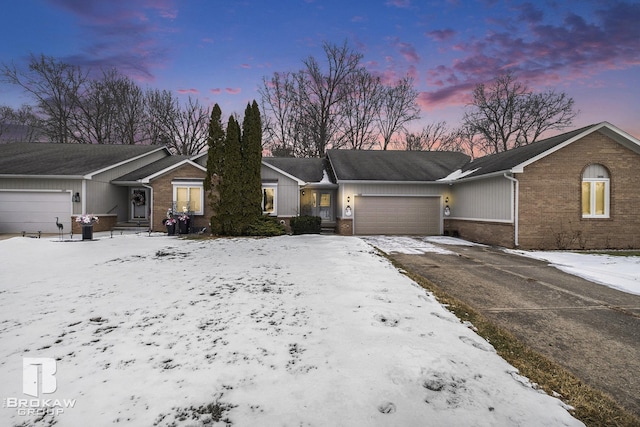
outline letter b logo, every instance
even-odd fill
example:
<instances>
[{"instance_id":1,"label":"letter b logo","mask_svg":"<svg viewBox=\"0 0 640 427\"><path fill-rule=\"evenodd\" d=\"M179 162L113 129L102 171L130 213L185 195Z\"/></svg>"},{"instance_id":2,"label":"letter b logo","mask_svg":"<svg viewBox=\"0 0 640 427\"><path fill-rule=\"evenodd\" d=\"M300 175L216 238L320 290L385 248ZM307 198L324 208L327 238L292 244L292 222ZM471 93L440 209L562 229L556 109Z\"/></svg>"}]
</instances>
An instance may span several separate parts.
<instances>
[{"instance_id":1,"label":"letter b logo","mask_svg":"<svg viewBox=\"0 0 640 427\"><path fill-rule=\"evenodd\" d=\"M56 361L52 358L23 358L23 393L34 397L38 397L39 387L42 394L54 393L57 388L56 379L54 375L56 372Z\"/></svg>"}]
</instances>

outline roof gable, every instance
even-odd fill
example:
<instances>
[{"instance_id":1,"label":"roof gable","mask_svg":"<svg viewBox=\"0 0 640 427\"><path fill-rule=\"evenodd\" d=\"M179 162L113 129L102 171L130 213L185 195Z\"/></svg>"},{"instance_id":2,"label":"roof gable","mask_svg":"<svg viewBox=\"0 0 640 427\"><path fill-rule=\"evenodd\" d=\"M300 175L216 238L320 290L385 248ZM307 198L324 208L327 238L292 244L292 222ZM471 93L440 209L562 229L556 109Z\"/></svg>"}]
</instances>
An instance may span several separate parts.
<instances>
[{"instance_id":1,"label":"roof gable","mask_svg":"<svg viewBox=\"0 0 640 427\"><path fill-rule=\"evenodd\" d=\"M588 126L538 141L534 143L496 154L485 156L470 162L462 168L456 179L479 177L501 173L522 173L525 167L575 142L596 131L601 132L628 148L640 154L640 141L607 122Z\"/></svg>"},{"instance_id":2,"label":"roof gable","mask_svg":"<svg viewBox=\"0 0 640 427\"><path fill-rule=\"evenodd\" d=\"M161 150L166 150L169 156L168 150L163 146L137 145L113 145L79 144L27 143L14 143L10 144L0 144L0 175L39 176L63 176L86 177L131 161Z\"/></svg>"},{"instance_id":3,"label":"roof gable","mask_svg":"<svg viewBox=\"0 0 640 427\"><path fill-rule=\"evenodd\" d=\"M137 169L113 180L112 182L120 184L138 182L143 183L147 183L151 180L157 177L165 174L186 164L189 164L205 172L206 168L192 161L191 156L179 155L173 155L161 159Z\"/></svg>"},{"instance_id":4,"label":"roof gable","mask_svg":"<svg viewBox=\"0 0 640 427\"><path fill-rule=\"evenodd\" d=\"M328 150L327 154L336 177L338 181L375 181L398 182L434 182L449 175L453 171L461 168L469 162L469 156L463 153L439 151L406 151L384 150Z\"/></svg>"},{"instance_id":5,"label":"roof gable","mask_svg":"<svg viewBox=\"0 0 640 427\"><path fill-rule=\"evenodd\" d=\"M286 174L298 181L304 183L321 182L324 176L324 159L318 158L298 158L276 157L263 157L262 162L273 169Z\"/></svg>"}]
</instances>

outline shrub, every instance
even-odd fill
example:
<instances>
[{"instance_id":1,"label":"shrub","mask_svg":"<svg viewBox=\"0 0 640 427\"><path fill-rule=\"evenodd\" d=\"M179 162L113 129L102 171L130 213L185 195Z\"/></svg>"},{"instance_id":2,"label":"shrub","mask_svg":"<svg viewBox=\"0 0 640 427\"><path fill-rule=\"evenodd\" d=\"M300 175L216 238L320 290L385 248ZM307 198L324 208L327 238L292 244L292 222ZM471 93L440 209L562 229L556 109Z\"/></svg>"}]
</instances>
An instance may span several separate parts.
<instances>
[{"instance_id":1,"label":"shrub","mask_svg":"<svg viewBox=\"0 0 640 427\"><path fill-rule=\"evenodd\" d=\"M285 232L284 226L279 223L277 219L266 215L258 218L246 228L245 234L251 236L276 236L284 234Z\"/></svg>"},{"instance_id":2,"label":"shrub","mask_svg":"<svg viewBox=\"0 0 640 427\"><path fill-rule=\"evenodd\" d=\"M318 216L301 215L301 216L291 218L290 223L291 228L294 234L304 234L321 233L321 218Z\"/></svg>"}]
</instances>

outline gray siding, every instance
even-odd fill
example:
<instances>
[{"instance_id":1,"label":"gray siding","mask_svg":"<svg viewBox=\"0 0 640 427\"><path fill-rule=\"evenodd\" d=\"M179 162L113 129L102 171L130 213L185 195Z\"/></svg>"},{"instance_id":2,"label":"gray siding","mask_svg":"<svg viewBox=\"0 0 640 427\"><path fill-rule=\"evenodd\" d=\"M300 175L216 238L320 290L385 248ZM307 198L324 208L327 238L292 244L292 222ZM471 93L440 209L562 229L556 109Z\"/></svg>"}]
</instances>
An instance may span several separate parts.
<instances>
[{"instance_id":1,"label":"gray siding","mask_svg":"<svg viewBox=\"0 0 640 427\"><path fill-rule=\"evenodd\" d=\"M91 179L87 181L87 193L89 196L86 202L86 209L87 213L100 214L117 214L119 221L124 221L129 219L129 188L117 186L110 184L111 181L151 163L161 159L169 155L163 150L150 154L134 161L128 162L95 175Z\"/></svg>"},{"instance_id":2,"label":"gray siding","mask_svg":"<svg viewBox=\"0 0 640 427\"><path fill-rule=\"evenodd\" d=\"M450 200L451 216L452 219L465 219L495 221L513 221L512 215L513 183L504 177L496 177L453 184L449 188L449 192L444 196L449 196Z\"/></svg>"},{"instance_id":3,"label":"gray siding","mask_svg":"<svg viewBox=\"0 0 640 427\"><path fill-rule=\"evenodd\" d=\"M261 165L261 177L263 181L270 181L277 180L277 216L284 217L297 216L299 213L299 205L300 189L297 181L279 173L268 167Z\"/></svg>"}]
</instances>

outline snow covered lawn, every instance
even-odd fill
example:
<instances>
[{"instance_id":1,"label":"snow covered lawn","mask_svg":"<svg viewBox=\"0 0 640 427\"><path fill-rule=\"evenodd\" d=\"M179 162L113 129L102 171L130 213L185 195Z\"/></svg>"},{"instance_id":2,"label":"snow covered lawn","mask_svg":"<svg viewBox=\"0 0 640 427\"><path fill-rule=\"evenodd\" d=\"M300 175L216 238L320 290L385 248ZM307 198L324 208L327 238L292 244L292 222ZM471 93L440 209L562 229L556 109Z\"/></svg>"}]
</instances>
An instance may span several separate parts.
<instances>
[{"instance_id":1,"label":"snow covered lawn","mask_svg":"<svg viewBox=\"0 0 640 427\"><path fill-rule=\"evenodd\" d=\"M0 411L0 425L30 424L65 426L104 425L161 426L206 425L207 420L221 420L218 424L280 426L464 425L469 426L538 425L583 425L571 417L560 401L536 390L495 352L493 348L359 238L332 236L287 236L265 239L224 239L191 241L163 236L129 235L68 244L50 239L16 238L0 241L0 393L4 404ZM23 361L25 357L56 358L56 392L33 398L23 394ZM74 406L57 415L41 417L20 415L46 399L75 400ZM11 407L16 399L28 399L26 408Z\"/></svg>"}]
</instances>

